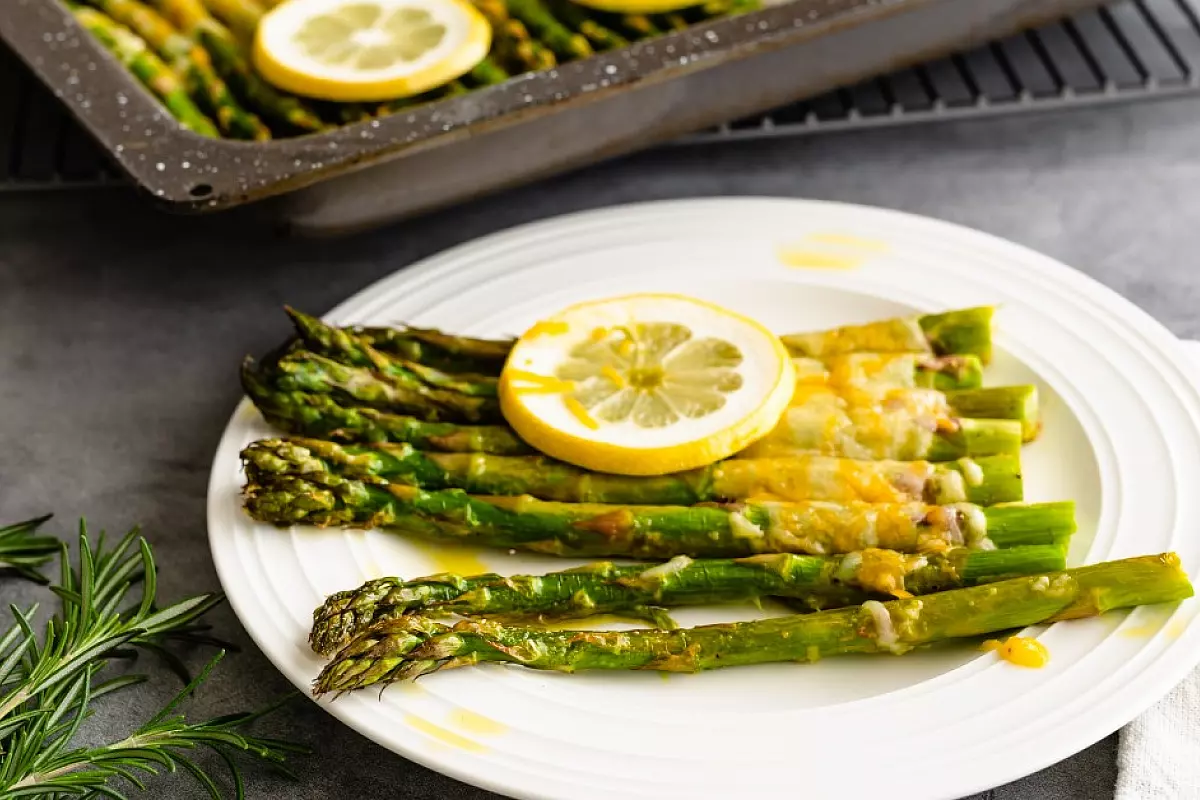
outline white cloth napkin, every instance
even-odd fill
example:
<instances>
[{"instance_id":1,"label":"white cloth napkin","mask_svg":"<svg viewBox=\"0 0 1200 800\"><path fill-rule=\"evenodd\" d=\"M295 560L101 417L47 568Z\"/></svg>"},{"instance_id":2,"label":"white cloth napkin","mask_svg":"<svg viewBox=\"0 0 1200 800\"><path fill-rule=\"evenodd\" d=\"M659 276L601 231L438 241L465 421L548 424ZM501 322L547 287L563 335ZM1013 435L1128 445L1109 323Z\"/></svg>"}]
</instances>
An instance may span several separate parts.
<instances>
[{"instance_id":1,"label":"white cloth napkin","mask_svg":"<svg viewBox=\"0 0 1200 800\"><path fill-rule=\"evenodd\" d=\"M1120 734L1117 763L1116 800L1200 800L1200 668L1168 695L1123 729ZM1185 348L1200 370L1200 342L1184 341Z\"/></svg>"}]
</instances>

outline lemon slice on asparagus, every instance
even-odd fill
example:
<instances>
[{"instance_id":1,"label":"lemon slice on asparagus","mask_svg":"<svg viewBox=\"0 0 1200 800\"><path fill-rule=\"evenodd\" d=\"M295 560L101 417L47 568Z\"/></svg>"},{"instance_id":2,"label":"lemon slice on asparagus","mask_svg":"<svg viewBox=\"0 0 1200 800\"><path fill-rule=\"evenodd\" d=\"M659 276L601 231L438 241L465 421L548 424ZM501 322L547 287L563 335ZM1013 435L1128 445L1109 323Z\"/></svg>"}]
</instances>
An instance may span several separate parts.
<instances>
[{"instance_id":1,"label":"lemon slice on asparagus","mask_svg":"<svg viewBox=\"0 0 1200 800\"><path fill-rule=\"evenodd\" d=\"M518 340L501 375L499 390L502 410L509 423L526 441L549 455L592 470L631 475L661 474L708 464L733 454L769 432L787 407L794 388L794 368L781 341L759 323L721 307L678 295L642 294L576 305L535 325Z\"/></svg>"},{"instance_id":2,"label":"lemon slice on asparagus","mask_svg":"<svg viewBox=\"0 0 1200 800\"><path fill-rule=\"evenodd\" d=\"M254 65L268 82L293 93L319 99L348 102L376 102L415 95L436 88L466 73L489 53L492 29L484 16L465 0L289 0L267 13L257 29L254 46Z\"/></svg>"}]
</instances>

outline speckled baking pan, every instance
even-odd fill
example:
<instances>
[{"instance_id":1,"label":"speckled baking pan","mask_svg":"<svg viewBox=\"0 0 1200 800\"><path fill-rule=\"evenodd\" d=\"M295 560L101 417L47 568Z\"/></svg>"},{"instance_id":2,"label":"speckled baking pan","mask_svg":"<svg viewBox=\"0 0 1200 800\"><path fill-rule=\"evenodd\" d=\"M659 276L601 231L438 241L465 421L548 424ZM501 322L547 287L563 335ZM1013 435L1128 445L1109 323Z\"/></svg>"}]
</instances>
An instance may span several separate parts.
<instances>
[{"instance_id":1,"label":"speckled baking pan","mask_svg":"<svg viewBox=\"0 0 1200 800\"><path fill-rule=\"evenodd\" d=\"M259 143L204 139L183 129L78 27L57 0L0 0L0 36L44 81L141 188L175 211L217 210L264 199L263 213L309 233L338 233L368 227L633 150L713 124L755 113L884 71L1033 26L1099 2L1095 0L798 0L696 27L383 118L309 136Z\"/></svg>"}]
</instances>

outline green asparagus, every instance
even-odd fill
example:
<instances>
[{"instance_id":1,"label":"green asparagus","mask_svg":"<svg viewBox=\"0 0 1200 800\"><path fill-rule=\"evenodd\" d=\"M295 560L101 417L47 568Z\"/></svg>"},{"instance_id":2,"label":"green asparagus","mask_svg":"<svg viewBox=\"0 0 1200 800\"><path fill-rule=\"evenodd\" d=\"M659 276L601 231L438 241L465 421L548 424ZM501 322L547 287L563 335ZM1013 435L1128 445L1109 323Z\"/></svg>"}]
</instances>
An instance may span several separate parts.
<instances>
[{"instance_id":1,"label":"green asparagus","mask_svg":"<svg viewBox=\"0 0 1200 800\"><path fill-rule=\"evenodd\" d=\"M253 40L255 32L266 10L257 0L202 0L208 11L230 29L230 31L244 43L248 44Z\"/></svg>"},{"instance_id":2,"label":"green asparagus","mask_svg":"<svg viewBox=\"0 0 1200 800\"><path fill-rule=\"evenodd\" d=\"M690 505L706 502L749 500L860 502L887 503L918 501L941 505L962 502L984 505L1022 500L1022 482L1019 457L999 456L941 464L925 462L859 461L805 455L790 459L735 459L684 472L660 476L628 476L593 472L544 456L509 457L479 454L423 452L408 444L341 445L316 439L269 439L254 442L241 453L250 480L266 480L273 475L297 475L316 481L326 473L372 482L393 482L430 490L461 489L473 494L508 496L528 495L551 501L620 504Z\"/></svg>"},{"instance_id":3,"label":"green asparagus","mask_svg":"<svg viewBox=\"0 0 1200 800\"><path fill-rule=\"evenodd\" d=\"M1023 427L1019 421L944 417L914 414L905 409L892 410L862 406L844 408L821 406L811 403L789 408L773 431L740 453L738 457L761 458L791 457L806 453L865 460L883 459L945 461L989 455L1018 454L1023 440Z\"/></svg>"},{"instance_id":4,"label":"green asparagus","mask_svg":"<svg viewBox=\"0 0 1200 800\"><path fill-rule=\"evenodd\" d=\"M712 625L680 630L596 631L548 631L467 620L450 627L421 616L405 616L381 623L348 644L322 672L314 684L315 695L414 678L435 671L490 661L568 672L591 669L693 672L726 666L795 661L810 662L830 656L854 653L901 653L941 640L975 637L1031 625L1095 616L1114 609L1183 600L1194 592L1174 553L1102 563L1038 576L1029 576L914 598L866 602L859 606L749 622Z\"/></svg>"},{"instance_id":5,"label":"green asparagus","mask_svg":"<svg viewBox=\"0 0 1200 800\"><path fill-rule=\"evenodd\" d=\"M873 549L847 555L826 557L773 554L733 560L695 560L681 555L663 564L620 565L599 561L580 568L537 576L461 575L441 574L409 581L389 577L371 581L356 589L331 595L315 613L309 641L315 651L330 656L353 637L378 624L407 614L450 614L515 619L561 619L620 613L663 623L660 607L751 601L770 596L793 598L811 611L912 594L926 594L1021 575L1057 571L1066 567L1063 552L1058 546L1031 546L992 551L955 550L941 556L914 556Z\"/></svg>"},{"instance_id":6,"label":"green asparagus","mask_svg":"<svg viewBox=\"0 0 1200 800\"><path fill-rule=\"evenodd\" d=\"M982 549L1030 544L1059 544L1075 531L1073 502L998 505L984 508L970 504L930 505L914 502L888 504L766 501L692 506L653 506L558 503L526 497L473 496L459 490L429 491L392 483L366 482L327 473L311 475L261 475L243 488L247 512L259 521L282 525L306 523L319 526L376 527L441 541L457 541L557 555L663 558L685 555L693 557L737 557L776 552L816 555L846 553L873 547L912 553L938 552L961 546Z\"/></svg>"},{"instance_id":7,"label":"green asparagus","mask_svg":"<svg viewBox=\"0 0 1200 800\"><path fill-rule=\"evenodd\" d=\"M300 337L309 348L346 364L374 369L407 385L422 383L464 394L482 397L497 397L497 380L495 376L447 372L436 367L405 359L374 347L367 338L357 335L351 330L330 326L318 319L289 307L285 308Z\"/></svg>"},{"instance_id":8,"label":"green asparagus","mask_svg":"<svg viewBox=\"0 0 1200 800\"><path fill-rule=\"evenodd\" d=\"M411 373L384 375L368 368L350 366L321 355L304 351L292 351L268 366L277 375L275 381L279 388L331 395L348 404L376 408L386 411L415 414L429 420L445 420L475 422L498 422L503 420L497 399L432 387Z\"/></svg>"},{"instance_id":9,"label":"green asparagus","mask_svg":"<svg viewBox=\"0 0 1200 800\"><path fill-rule=\"evenodd\" d=\"M279 91L260 78L249 63L243 50L232 33L209 15L199 0L150 0L158 10L186 35L200 43L209 54L217 72L245 105L252 108L286 132L310 133L324 130L328 127L306 103L295 97Z\"/></svg>"},{"instance_id":10,"label":"green asparagus","mask_svg":"<svg viewBox=\"0 0 1200 800\"><path fill-rule=\"evenodd\" d=\"M131 31L95 9L88 7L76 7L72 9L76 18L117 60L134 74L142 84L150 90L183 126L200 135L219 138L219 130L192 101L180 80L172 70L149 49L145 41Z\"/></svg>"},{"instance_id":11,"label":"green asparagus","mask_svg":"<svg viewBox=\"0 0 1200 800\"><path fill-rule=\"evenodd\" d=\"M507 0L508 9L511 16L520 20L537 39L552 50L559 59L567 60L589 57L594 53L586 37L573 32L562 24L540 0Z\"/></svg>"},{"instance_id":12,"label":"green asparagus","mask_svg":"<svg viewBox=\"0 0 1200 800\"><path fill-rule=\"evenodd\" d=\"M781 337L795 358L827 362L837 356L863 354L857 372L861 377L871 369L891 371L897 368L885 357L899 354L924 354L924 359L914 362L926 371L942 372L953 377L958 369L958 377L930 387L942 389L978 388L981 377L980 363L986 363L991 357L991 328L993 307L979 307L917 317L893 318L863 325L847 326L807 333L790 334ZM484 339L456 336L429 329L366 327L353 327L346 329L380 351L399 354L407 360L430 364L444 370L498 374L514 343L512 339ZM430 361L447 355L470 360L470 366L459 368L444 362ZM928 359L930 355L972 357L961 361ZM800 371L812 370L811 364Z\"/></svg>"},{"instance_id":13,"label":"green asparagus","mask_svg":"<svg viewBox=\"0 0 1200 800\"><path fill-rule=\"evenodd\" d=\"M484 58L479 62L467 73L466 77L475 86L479 87L504 83L510 76L508 72L489 56Z\"/></svg>"},{"instance_id":14,"label":"green asparagus","mask_svg":"<svg viewBox=\"0 0 1200 800\"><path fill-rule=\"evenodd\" d=\"M207 52L192 39L178 32L164 17L138 0L87 0L87 2L119 23L128 27L145 41L183 80L192 99L213 117L222 133L235 138L263 141L271 138L270 131L257 116L241 107L214 69Z\"/></svg>"},{"instance_id":15,"label":"green asparagus","mask_svg":"<svg viewBox=\"0 0 1200 800\"><path fill-rule=\"evenodd\" d=\"M257 370L249 357L244 363L241 374L243 387L268 422L288 432L332 440L363 442L405 442L425 450L452 452L479 452L503 455L526 455L535 452L507 426L469 426L440 422L429 422L411 417L396 415L369 408L349 408L341 406L329 395L283 390L270 384Z\"/></svg>"},{"instance_id":16,"label":"green asparagus","mask_svg":"<svg viewBox=\"0 0 1200 800\"><path fill-rule=\"evenodd\" d=\"M629 40L608 27L592 16L581 6L571 0L551 0L550 7L553 14L569 27L586 37L593 47L601 52L630 45Z\"/></svg>"},{"instance_id":17,"label":"green asparagus","mask_svg":"<svg viewBox=\"0 0 1200 800\"><path fill-rule=\"evenodd\" d=\"M985 364L990 361L992 350L991 326L994 309L990 307L979 307L917 317L897 318L810 334L792 334L780 337L793 355L819 358L852 352L929 352L939 355L962 354L977 355Z\"/></svg>"}]
</instances>

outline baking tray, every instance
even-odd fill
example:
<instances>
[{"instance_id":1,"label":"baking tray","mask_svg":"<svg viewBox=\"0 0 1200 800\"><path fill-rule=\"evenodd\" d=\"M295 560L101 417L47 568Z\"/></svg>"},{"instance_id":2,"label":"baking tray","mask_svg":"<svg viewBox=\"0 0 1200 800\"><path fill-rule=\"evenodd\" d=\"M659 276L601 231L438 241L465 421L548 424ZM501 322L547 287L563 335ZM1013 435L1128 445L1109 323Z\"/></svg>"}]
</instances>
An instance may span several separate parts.
<instances>
[{"instance_id":1,"label":"baking tray","mask_svg":"<svg viewBox=\"0 0 1200 800\"><path fill-rule=\"evenodd\" d=\"M1097 3L1093 0L800 0L699 26L404 112L320 134L263 143L210 140L184 130L85 34L56 0L3 0L0 4L0 37L36 72L136 184L173 211L211 211L272 197L263 210L305 232L338 233L372 226L626 152L728 120L757 113L835 87L1041 24Z\"/></svg>"}]
</instances>

